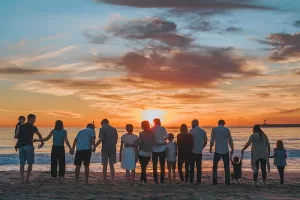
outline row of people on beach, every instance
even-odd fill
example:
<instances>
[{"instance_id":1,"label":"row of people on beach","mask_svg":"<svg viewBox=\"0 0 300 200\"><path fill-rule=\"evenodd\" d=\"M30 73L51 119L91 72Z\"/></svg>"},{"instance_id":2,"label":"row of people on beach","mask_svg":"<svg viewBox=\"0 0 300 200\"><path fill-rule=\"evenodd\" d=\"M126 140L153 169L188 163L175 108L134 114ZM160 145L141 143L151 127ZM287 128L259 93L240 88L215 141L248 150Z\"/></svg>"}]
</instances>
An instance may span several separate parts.
<instances>
[{"instance_id":1,"label":"row of people on beach","mask_svg":"<svg viewBox=\"0 0 300 200\"><path fill-rule=\"evenodd\" d=\"M182 183L194 183L194 170L196 165L197 178L195 184L200 184L202 180L202 152L208 142L207 134L199 125L199 120L193 120L191 124L192 128L189 131L187 125L182 124L180 128L180 132L177 136L177 142L174 142L174 134L167 132L166 128L161 125L161 120L157 118L153 120L154 125L151 129L150 123L144 120L141 124L142 133L141 131L138 136L133 133L134 126L127 123L126 128L127 133L121 137L120 154L121 167L126 170L126 176L129 184L133 184L135 180L135 175L136 163L139 161L141 168L140 184L147 184L147 167L151 158L153 166L153 177L156 184L165 182L165 165L167 160L168 178L169 182L175 182L176 174L176 161L180 179ZM59 120L55 122L55 126L48 136L44 139L34 124L36 120L36 116L32 114L27 116L27 121L25 124L25 117L21 116L15 130L15 138L18 139L15 149L19 149L20 168L21 182L30 182L30 176L34 162L34 151L33 142L41 142L39 148L43 147L44 143L53 137L53 144L51 152L51 177L58 177L58 181L62 181L65 174L65 151L64 144L68 146L70 154L76 154L74 159L76 183L80 182L79 181L80 170L83 163L85 171L85 182L88 183L89 175L89 167L92 154L96 152L96 148L102 143L101 151L103 168L103 176L104 184L107 184L107 169L109 165L112 182L115 183L115 172L114 165L117 161L116 153L117 149L118 133L116 128L112 127L107 119L102 120L97 142L94 124L88 124L85 129L79 131L74 141L72 147L68 139L67 132L64 128L63 122ZM273 156L270 156L270 144L267 136L261 129L259 125L253 126L253 132L242 150L241 157L233 156L234 152L234 145L229 128L225 127L225 120L219 120L218 125L212 129L210 143L210 153L212 153L214 146L213 167L213 180L212 181L213 185L217 185L217 170L219 161L222 158L224 164L225 180L225 184L229 185L231 181L239 183L239 181L242 177L242 167L244 151L251 145L251 167L253 171L253 179L255 186L258 182L258 175L259 165L262 172L262 177L264 184L267 177L267 168L270 172L270 165L269 158L274 158L274 163L277 167L280 177L280 183L283 184L284 180L284 171L286 164L287 155L282 141L278 141ZM24 176L24 170L26 162L28 165L26 179ZM158 177L158 161L160 168L160 180ZM233 167L233 173L230 173L230 162ZM34 134L38 135L39 139L33 139ZM185 168L185 176L183 173L183 164Z\"/></svg>"}]
</instances>

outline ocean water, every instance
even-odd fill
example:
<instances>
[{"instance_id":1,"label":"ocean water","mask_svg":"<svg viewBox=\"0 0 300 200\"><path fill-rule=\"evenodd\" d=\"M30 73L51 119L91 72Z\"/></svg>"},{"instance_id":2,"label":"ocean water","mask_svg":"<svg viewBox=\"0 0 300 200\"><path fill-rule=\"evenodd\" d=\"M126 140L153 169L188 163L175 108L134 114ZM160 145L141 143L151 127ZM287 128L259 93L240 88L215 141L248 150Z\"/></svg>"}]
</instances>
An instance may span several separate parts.
<instances>
[{"instance_id":1,"label":"ocean water","mask_svg":"<svg viewBox=\"0 0 300 200\"><path fill-rule=\"evenodd\" d=\"M286 170L289 171L300 171L300 128L265 128L264 131L268 135L271 145L271 150L275 147L277 140L283 140L286 149L288 154L288 164ZM19 170L19 163L18 154L14 149L16 141L13 137L14 133L14 128L0 128L0 171L6 171ZM40 149L36 148L35 155L36 164L34 166L34 170L46 171L50 170L50 158L52 142L52 138L49 141L45 143L44 147ZM235 147L235 155L240 156L241 150L247 141L252 132L251 128L231 128L231 131ZM100 145L97 149L96 153L92 155L91 163L91 171L99 172L102 171ZM213 154L209 154L209 143L203 153L203 171L211 171ZM243 170L251 170L250 159L250 147L245 153L243 165ZM67 153L66 153L67 171L73 171L74 169L73 162L75 157ZM72 144L80 128L67 128L70 143ZM38 128L44 138L51 132L51 128ZM122 135L126 133L124 129L120 128L118 129L119 135L119 139L117 147L117 152L120 148L120 139ZM179 128L168 129L168 132L172 132L176 136L179 132ZM116 165L116 171L123 171L120 166L120 161ZM204 128L208 134L208 138L210 139L211 128ZM273 164L273 159L270 160L272 171L276 170ZM152 163L150 162L148 167L150 172L152 169ZM134 133L138 135L140 130L136 129ZM221 170L223 164L221 160L219 166ZM137 171L141 170L139 164L137 164ZM39 144L35 144L36 147ZM66 152L68 148L66 146Z\"/></svg>"}]
</instances>

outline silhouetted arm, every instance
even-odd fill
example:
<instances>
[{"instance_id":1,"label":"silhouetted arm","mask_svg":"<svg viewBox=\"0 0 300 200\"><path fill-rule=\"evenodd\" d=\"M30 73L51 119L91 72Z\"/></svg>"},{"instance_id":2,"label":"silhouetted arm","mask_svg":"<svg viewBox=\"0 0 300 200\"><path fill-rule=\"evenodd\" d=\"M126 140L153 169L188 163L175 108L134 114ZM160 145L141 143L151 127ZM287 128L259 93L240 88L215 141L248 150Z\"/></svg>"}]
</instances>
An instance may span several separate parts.
<instances>
[{"instance_id":1,"label":"silhouetted arm","mask_svg":"<svg viewBox=\"0 0 300 200\"><path fill-rule=\"evenodd\" d=\"M14 138L17 139L19 134L20 129L20 125L18 125L15 132Z\"/></svg>"},{"instance_id":2,"label":"silhouetted arm","mask_svg":"<svg viewBox=\"0 0 300 200\"><path fill-rule=\"evenodd\" d=\"M244 155L243 153L240 159L240 163L242 163Z\"/></svg>"},{"instance_id":3,"label":"silhouetted arm","mask_svg":"<svg viewBox=\"0 0 300 200\"><path fill-rule=\"evenodd\" d=\"M99 146L102 142L102 141L101 137L94 146L95 148Z\"/></svg>"},{"instance_id":4,"label":"silhouetted arm","mask_svg":"<svg viewBox=\"0 0 300 200\"><path fill-rule=\"evenodd\" d=\"M67 132L66 130L65 132L65 140L67 147L68 145L69 150L71 150L71 146L68 139Z\"/></svg>"},{"instance_id":5,"label":"silhouetted arm","mask_svg":"<svg viewBox=\"0 0 300 200\"><path fill-rule=\"evenodd\" d=\"M229 145L231 148L231 154L233 154L234 150L234 145L233 140L229 129L228 135L228 139L227 137L229 144Z\"/></svg>"},{"instance_id":6,"label":"silhouetted arm","mask_svg":"<svg viewBox=\"0 0 300 200\"><path fill-rule=\"evenodd\" d=\"M124 144L124 143L125 142L121 141L120 149L119 154L120 152L120 159L121 157L123 148ZM121 159L120 160L121 162Z\"/></svg>"},{"instance_id":7,"label":"silhouetted arm","mask_svg":"<svg viewBox=\"0 0 300 200\"><path fill-rule=\"evenodd\" d=\"M77 143L77 137L76 137L73 143L72 147L70 151L70 154L73 154Z\"/></svg>"},{"instance_id":8,"label":"silhouetted arm","mask_svg":"<svg viewBox=\"0 0 300 200\"><path fill-rule=\"evenodd\" d=\"M252 143L252 134L249 138L248 142L245 144L244 148L243 148L241 153L244 154L244 152Z\"/></svg>"},{"instance_id":9,"label":"silhouetted arm","mask_svg":"<svg viewBox=\"0 0 300 200\"><path fill-rule=\"evenodd\" d=\"M213 128L211 134L210 147L210 153L212 153L212 149L214 145L216 138L215 137L215 133Z\"/></svg>"},{"instance_id":10,"label":"silhouetted arm","mask_svg":"<svg viewBox=\"0 0 300 200\"><path fill-rule=\"evenodd\" d=\"M104 132L100 131L102 130L100 127L99 134L99 139L94 146L94 148L95 150L97 146L98 147L103 141L104 136Z\"/></svg>"},{"instance_id":11,"label":"silhouetted arm","mask_svg":"<svg viewBox=\"0 0 300 200\"><path fill-rule=\"evenodd\" d=\"M45 138L41 140L37 140L35 141L41 142L41 141L45 142L49 140L53 135L53 130L52 130L49 135Z\"/></svg>"},{"instance_id":12,"label":"silhouetted arm","mask_svg":"<svg viewBox=\"0 0 300 200\"><path fill-rule=\"evenodd\" d=\"M266 143L268 151L269 157L270 155L270 145L269 140L266 134L265 133L266 139Z\"/></svg>"},{"instance_id":13,"label":"silhouetted arm","mask_svg":"<svg viewBox=\"0 0 300 200\"><path fill-rule=\"evenodd\" d=\"M40 143L39 148L42 148L44 144L42 135L40 133L37 128L35 134L38 135L39 139L40 142L41 140L41 145Z\"/></svg>"},{"instance_id":14,"label":"silhouetted arm","mask_svg":"<svg viewBox=\"0 0 300 200\"><path fill-rule=\"evenodd\" d=\"M203 150L206 146L208 141L208 139L205 131L203 146Z\"/></svg>"}]
</instances>

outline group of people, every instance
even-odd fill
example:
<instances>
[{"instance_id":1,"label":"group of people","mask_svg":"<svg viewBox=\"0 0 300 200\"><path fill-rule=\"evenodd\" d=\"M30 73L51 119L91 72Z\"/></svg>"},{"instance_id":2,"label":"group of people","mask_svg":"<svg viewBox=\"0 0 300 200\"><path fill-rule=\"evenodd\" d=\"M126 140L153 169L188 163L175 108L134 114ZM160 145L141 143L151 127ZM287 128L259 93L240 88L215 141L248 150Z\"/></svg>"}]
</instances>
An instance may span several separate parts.
<instances>
[{"instance_id":1,"label":"group of people","mask_svg":"<svg viewBox=\"0 0 300 200\"><path fill-rule=\"evenodd\" d=\"M177 136L177 142L174 142L174 134L167 132L166 128L161 125L161 120L157 118L153 120L154 126L151 127L149 121L142 121L141 126L142 131L138 136L133 133L133 125L127 123L126 128L127 133L121 137L120 154L121 167L126 170L127 181L130 185L134 184L136 164L139 161L141 168L140 184L147 184L147 167L151 158L152 158L154 182L163 184L165 180L165 164L167 160L168 176L169 183L175 182L176 175L175 171L177 162L179 176L182 183L194 183L194 171L196 165L197 176L195 184L200 184L202 176L202 153L208 142L207 134L199 125L199 120L193 120L191 124L192 127L190 131L185 123L180 126L180 132ZM97 142L94 124L88 124L85 129L79 131L71 147L67 134L62 121L56 121L54 128L47 137L43 138L34 124L36 120L36 116L32 114L27 116L27 121L25 124L25 118L21 116L15 130L15 138L18 140L15 148L19 150L21 182L29 182L34 160L34 151L33 142L41 142L39 149L43 146L46 141L53 137L53 144L51 154L51 177L59 177L57 181L62 181L65 174L65 152L64 143L69 149L70 154L75 154L74 165L76 166L75 171L76 183L78 183L81 165L83 164L85 169L85 182L88 183L89 175L89 167L92 154L96 152L96 148L102 143L101 156L102 154L103 173L104 185L107 181L107 168L109 164L113 185L115 180L115 172L114 165L117 161L116 152L118 137L118 133L116 128L112 127L107 119L102 120ZM274 158L274 163L277 167L280 175L280 183L283 184L284 178L284 169L286 165L287 154L282 141L277 141L277 146L274 150L274 155L270 157L270 144L267 135L261 130L260 125L254 125L252 134L242 150L240 158L236 156L232 158L234 151L234 145L230 130L225 126L225 120L219 120L218 125L212 129L210 143L210 153L212 153L214 146L213 169L213 185L217 185L217 170L219 161L222 158L224 164L225 178L225 184L230 185L230 179L237 183L242 176L242 163L244 151L252 144L251 155L251 164L253 171L254 184L257 184L259 165L261 169L264 184L267 176L266 170L270 170L270 165L269 158ZM26 179L24 179L24 167L27 161L28 166ZM157 166L159 161L160 169L160 180L158 177ZM233 173L230 175L230 162L233 167ZM185 177L182 170L183 163L185 168ZM38 135L39 139L33 139L34 134Z\"/></svg>"}]
</instances>

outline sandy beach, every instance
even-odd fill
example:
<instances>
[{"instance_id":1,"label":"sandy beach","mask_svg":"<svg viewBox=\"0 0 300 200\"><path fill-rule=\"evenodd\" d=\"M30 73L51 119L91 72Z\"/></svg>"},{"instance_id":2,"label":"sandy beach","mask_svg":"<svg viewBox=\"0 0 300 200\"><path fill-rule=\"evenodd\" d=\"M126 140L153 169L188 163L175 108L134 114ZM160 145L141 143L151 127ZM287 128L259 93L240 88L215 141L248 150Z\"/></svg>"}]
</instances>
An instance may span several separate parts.
<instances>
[{"instance_id":1,"label":"sandy beach","mask_svg":"<svg viewBox=\"0 0 300 200\"><path fill-rule=\"evenodd\" d=\"M215 186L211 186L211 173L205 172L203 176L203 183L200 185L180 185L178 178L176 184L154 185L151 177L149 173L149 184L141 186L136 183L134 186L128 186L125 179L124 173L117 173L116 187L109 183L106 186L102 185L102 175L99 173L92 172L90 178L90 185L85 185L82 179L82 184L76 185L74 182L74 173L68 172L65 180L67 184L58 184L51 178L49 172L38 172L34 171L32 175L32 182L29 184L20 184L19 177L19 172L15 171L9 172L0 172L0 200L27 199L111 199L175 199L262 199L300 199L300 173L286 173L286 184L281 186L278 183L278 177L277 173L272 173L268 175L268 184L258 187L252 186L252 173L245 172L240 185L234 184L225 187L222 173L220 172L219 185ZM137 181L140 174L137 174ZM83 174L80 175L83 179Z\"/></svg>"}]
</instances>

